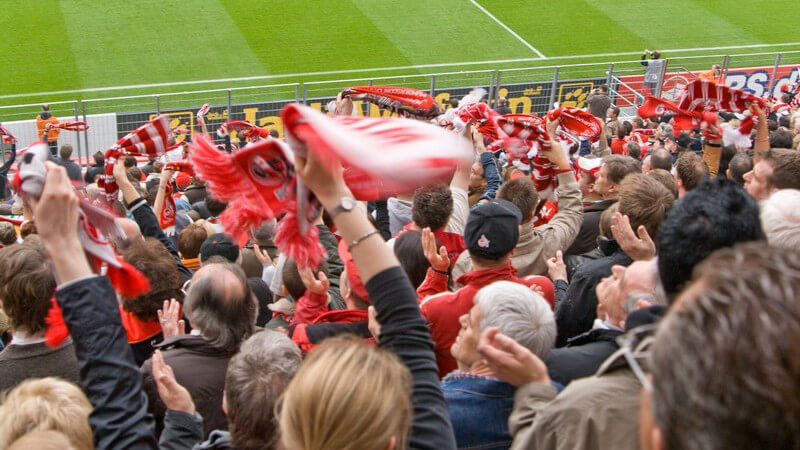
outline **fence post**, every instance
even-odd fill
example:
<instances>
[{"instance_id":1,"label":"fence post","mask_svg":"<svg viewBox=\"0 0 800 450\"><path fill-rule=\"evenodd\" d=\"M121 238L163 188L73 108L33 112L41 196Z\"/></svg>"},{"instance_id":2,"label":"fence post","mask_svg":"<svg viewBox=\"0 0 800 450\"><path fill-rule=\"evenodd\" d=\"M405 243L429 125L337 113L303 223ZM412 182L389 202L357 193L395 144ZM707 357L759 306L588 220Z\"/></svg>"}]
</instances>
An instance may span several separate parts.
<instances>
[{"instance_id":1,"label":"fence post","mask_svg":"<svg viewBox=\"0 0 800 450\"><path fill-rule=\"evenodd\" d=\"M614 63L610 63L608 68L606 84L609 86L609 90L611 90L612 83L613 77Z\"/></svg>"},{"instance_id":2,"label":"fence post","mask_svg":"<svg viewBox=\"0 0 800 450\"><path fill-rule=\"evenodd\" d=\"M232 115L232 93L231 89L227 89L227 119L228 121L233 120Z\"/></svg>"},{"instance_id":3,"label":"fence post","mask_svg":"<svg viewBox=\"0 0 800 450\"><path fill-rule=\"evenodd\" d=\"M433 98L435 90L435 85L436 77L435 75L431 75L430 86L429 91L429 93Z\"/></svg>"},{"instance_id":4,"label":"fence post","mask_svg":"<svg viewBox=\"0 0 800 450\"><path fill-rule=\"evenodd\" d=\"M554 107L555 100L556 96L556 90L558 82L559 76L559 66L556 66L554 69L553 81L551 87L549 102L547 106L548 111Z\"/></svg>"},{"instance_id":5,"label":"fence post","mask_svg":"<svg viewBox=\"0 0 800 450\"><path fill-rule=\"evenodd\" d=\"M300 100L299 87L300 87L299 83L297 84L295 84L295 102L298 102L299 104Z\"/></svg>"},{"instance_id":6,"label":"fence post","mask_svg":"<svg viewBox=\"0 0 800 450\"><path fill-rule=\"evenodd\" d=\"M87 151L87 159L86 161L87 165L90 165L89 156L88 157L89 147L88 134L88 130L84 129L84 139ZM83 121L87 122L87 118L86 103L82 101L81 104L82 105Z\"/></svg>"},{"instance_id":7,"label":"fence post","mask_svg":"<svg viewBox=\"0 0 800 450\"><path fill-rule=\"evenodd\" d=\"M723 82L726 80L728 69L730 65L730 59L731 59L729 55L725 55L723 58L722 67L722 74L721 78Z\"/></svg>"},{"instance_id":8,"label":"fence post","mask_svg":"<svg viewBox=\"0 0 800 450\"><path fill-rule=\"evenodd\" d=\"M368 81L368 86L373 86L374 80L370 79Z\"/></svg>"},{"instance_id":9,"label":"fence post","mask_svg":"<svg viewBox=\"0 0 800 450\"><path fill-rule=\"evenodd\" d=\"M160 104L160 95L156 95L155 99L156 101L156 108L157 114L159 114L161 113Z\"/></svg>"},{"instance_id":10,"label":"fence post","mask_svg":"<svg viewBox=\"0 0 800 450\"><path fill-rule=\"evenodd\" d=\"M782 54L778 53L776 56L775 64L771 75L770 80L768 92L769 95L772 95L776 82L778 70L779 70L780 62L782 58Z\"/></svg>"},{"instance_id":11,"label":"fence post","mask_svg":"<svg viewBox=\"0 0 800 450\"><path fill-rule=\"evenodd\" d=\"M307 105L307 87L306 83L303 83L303 88L302 103L305 105Z\"/></svg>"},{"instance_id":12,"label":"fence post","mask_svg":"<svg viewBox=\"0 0 800 450\"><path fill-rule=\"evenodd\" d=\"M494 94L493 99L492 99L495 105L497 104L497 100L499 96L499 91L501 87L502 71L498 70L496 70Z\"/></svg>"},{"instance_id":13,"label":"fence post","mask_svg":"<svg viewBox=\"0 0 800 450\"><path fill-rule=\"evenodd\" d=\"M80 134L76 135L76 136L78 155L78 162L79 166L81 164L82 146L80 140ZM78 101L77 100L73 102L73 107L74 117L75 121L79 121L78 105Z\"/></svg>"},{"instance_id":14,"label":"fence post","mask_svg":"<svg viewBox=\"0 0 800 450\"><path fill-rule=\"evenodd\" d=\"M496 74L496 70L490 72L489 89L488 87L487 97L487 101L490 107L494 106L493 105L494 91L494 83Z\"/></svg>"}]
</instances>

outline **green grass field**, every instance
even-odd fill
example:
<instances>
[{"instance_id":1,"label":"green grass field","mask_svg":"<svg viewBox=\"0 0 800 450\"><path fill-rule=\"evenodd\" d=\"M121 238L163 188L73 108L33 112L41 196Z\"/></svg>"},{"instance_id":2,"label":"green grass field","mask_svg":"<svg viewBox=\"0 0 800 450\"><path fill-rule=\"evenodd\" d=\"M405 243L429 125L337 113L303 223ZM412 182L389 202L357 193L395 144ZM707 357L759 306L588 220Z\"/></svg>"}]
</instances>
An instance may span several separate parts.
<instances>
[{"instance_id":1,"label":"green grass field","mask_svg":"<svg viewBox=\"0 0 800 450\"><path fill-rule=\"evenodd\" d=\"M664 3L629 0L562 0L549 2L529 0L409 0L140 0L133 2L75 0L5 1L0 20L3 73L0 79L0 105L308 81L520 67L635 60L642 48L682 50L664 53L668 57L798 51L800 44L780 45L800 41L795 25L800 22L800 9L794 1L670 0ZM686 60L686 64L704 68L720 58ZM769 64L775 58L753 56L753 64ZM800 62L800 53L790 53L784 62Z\"/></svg>"}]
</instances>

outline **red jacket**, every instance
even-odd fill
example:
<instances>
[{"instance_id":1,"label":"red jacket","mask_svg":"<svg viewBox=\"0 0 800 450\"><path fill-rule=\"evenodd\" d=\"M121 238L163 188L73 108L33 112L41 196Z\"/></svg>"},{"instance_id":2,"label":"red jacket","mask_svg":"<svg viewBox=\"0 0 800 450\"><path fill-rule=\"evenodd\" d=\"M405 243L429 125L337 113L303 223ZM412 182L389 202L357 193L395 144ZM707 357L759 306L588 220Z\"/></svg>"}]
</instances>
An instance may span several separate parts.
<instances>
[{"instance_id":1,"label":"red jacket","mask_svg":"<svg viewBox=\"0 0 800 450\"><path fill-rule=\"evenodd\" d=\"M307 290L305 294L298 300L294 314L290 322L289 337L296 343L303 353L308 352L324 338L345 333L351 333L363 337L367 342L375 344L375 340L370 335L367 328L368 315L366 310L341 310L329 311L327 295L320 295Z\"/></svg>"},{"instance_id":2,"label":"red jacket","mask_svg":"<svg viewBox=\"0 0 800 450\"><path fill-rule=\"evenodd\" d=\"M516 270L509 259L507 264L493 268L467 273L457 280L463 287L454 292L447 291L447 276L429 269L424 282L417 290L421 303L421 314L428 320L435 345L435 352L439 369L439 376L443 377L458 367L456 361L449 351L459 333L461 326L458 319L463 315L468 314L473 305L473 298L479 289L496 281L511 281L527 286L538 285L542 290L545 298L552 307L555 298L553 283L547 278L542 276L516 277Z\"/></svg>"}]
</instances>

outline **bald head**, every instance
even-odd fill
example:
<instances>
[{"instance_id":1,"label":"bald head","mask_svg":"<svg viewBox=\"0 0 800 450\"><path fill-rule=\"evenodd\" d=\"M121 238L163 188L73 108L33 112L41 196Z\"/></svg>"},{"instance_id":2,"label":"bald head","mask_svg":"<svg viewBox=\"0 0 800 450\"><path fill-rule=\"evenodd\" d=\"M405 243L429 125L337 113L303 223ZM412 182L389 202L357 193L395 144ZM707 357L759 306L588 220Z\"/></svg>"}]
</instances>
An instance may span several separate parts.
<instances>
[{"instance_id":1,"label":"bald head","mask_svg":"<svg viewBox=\"0 0 800 450\"><path fill-rule=\"evenodd\" d=\"M650 161L650 165L652 169L663 169L671 172L672 166L672 156L669 150L663 147L659 147L652 152Z\"/></svg>"},{"instance_id":2,"label":"bald head","mask_svg":"<svg viewBox=\"0 0 800 450\"><path fill-rule=\"evenodd\" d=\"M129 241L134 240L142 240L143 238L139 227L137 223L131 219L125 218L117 218L116 220L117 224L121 227Z\"/></svg>"}]
</instances>

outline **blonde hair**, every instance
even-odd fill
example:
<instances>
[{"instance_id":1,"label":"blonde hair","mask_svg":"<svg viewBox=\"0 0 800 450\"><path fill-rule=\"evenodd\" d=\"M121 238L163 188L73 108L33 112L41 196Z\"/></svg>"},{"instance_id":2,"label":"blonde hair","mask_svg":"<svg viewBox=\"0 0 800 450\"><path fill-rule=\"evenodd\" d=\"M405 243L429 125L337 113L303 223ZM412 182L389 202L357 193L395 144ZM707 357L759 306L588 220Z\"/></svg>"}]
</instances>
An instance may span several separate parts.
<instances>
[{"instance_id":1,"label":"blonde hair","mask_svg":"<svg viewBox=\"0 0 800 450\"><path fill-rule=\"evenodd\" d=\"M55 377L25 380L4 395L0 407L0 448L7 448L10 444L30 433L51 430L63 433L77 450L94 449L93 436L88 420L92 407L84 393L75 385Z\"/></svg>"},{"instance_id":2,"label":"blonde hair","mask_svg":"<svg viewBox=\"0 0 800 450\"><path fill-rule=\"evenodd\" d=\"M14 441L6 450L26 450L30 449L43 450L76 450L66 435L60 432L51 430L43 430L29 433Z\"/></svg>"},{"instance_id":3,"label":"blonde hair","mask_svg":"<svg viewBox=\"0 0 800 450\"><path fill-rule=\"evenodd\" d=\"M344 450L385 449L394 437L395 448L406 449L412 413L410 398L412 387L410 372L395 355L352 338L330 338L312 351L288 386L277 407L282 441L285 448L308 450Z\"/></svg>"},{"instance_id":4,"label":"blonde hair","mask_svg":"<svg viewBox=\"0 0 800 450\"><path fill-rule=\"evenodd\" d=\"M212 236L210 235L215 234L218 232L215 226L211 223L204 219L200 219L192 223L202 226L206 231L208 236Z\"/></svg>"}]
</instances>

